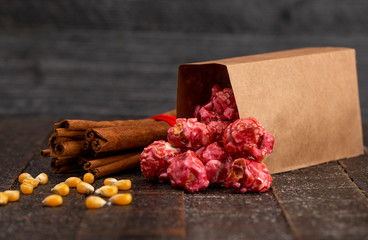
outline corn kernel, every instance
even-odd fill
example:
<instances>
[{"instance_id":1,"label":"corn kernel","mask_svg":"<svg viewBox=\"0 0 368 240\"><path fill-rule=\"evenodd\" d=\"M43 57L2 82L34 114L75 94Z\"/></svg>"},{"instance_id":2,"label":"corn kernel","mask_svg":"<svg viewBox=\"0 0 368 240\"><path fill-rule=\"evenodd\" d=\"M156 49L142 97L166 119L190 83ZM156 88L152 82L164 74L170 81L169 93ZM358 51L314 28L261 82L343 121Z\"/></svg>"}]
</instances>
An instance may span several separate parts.
<instances>
[{"instance_id":1,"label":"corn kernel","mask_svg":"<svg viewBox=\"0 0 368 240\"><path fill-rule=\"evenodd\" d=\"M87 196L85 203L86 207L90 209L94 209L103 207L106 203L107 202L103 199L97 196L89 196L88 198Z\"/></svg>"},{"instance_id":2,"label":"corn kernel","mask_svg":"<svg viewBox=\"0 0 368 240\"><path fill-rule=\"evenodd\" d=\"M114 185L115 181L116 182L118 181L114 178L106 178L104 181L104 185Z\"/></svg>"},{"instance_id":3,"label":"corn kernel","mask_svg":"<svg viewBox=\"0 0 368 240\"><path fill-rule=\"evenodd\" d=\"M118 187L113 185L108 185L106 186L102 186L101 188L97 189L95 193L99 195L101 195L105 197L110 197L116 195L118 192Z\"/></svg>"},{"instance_id":4,"label":"corn kernel","mask_svg":"<svg viewBox=\"0 0 368 240\"><path fill-rule=\"evenodd\" d=\"M83 181L88 183L91 184L94 182L94 175L91 173L86 173L85 175L84 173L83 180Z\"/></svg>"},{"instance_id":5,"label":"corn kernel","mask_svg":"<svg viewBox=\"0 0 368 240\"><path fill-rule=\"evenodd\" d=\"M78 183L80 183L82 180L80 178L76 177L69 177L69 178L65 180L65 183L70 187L77 187Z\"/></svg>"},{"instance_id":6,"label":"corn kernel","mask_svg":"<svg viewBox=\"0 0 368 240\"><path fill-rule=\"evenodd\" d=\"M0 193L0 206L6 205L8 202L8 197L5 193L1 192Z\"/></svg>"},{"instance_id":7,"label":"corn kernel","mask_svg":"<svg viewBox=\"0 0 368 240\"><path fill-rule=\"evenodd\" d=\"M60 195L54 194L52 195L50 195L47 197L42 201L43 205L51 207L54 207L62 205L63 201L62 197Z\"/></svg>"},{"instance_id":8,"label":"corn kernel","mask_svg":"<svg viewBox=\"0 0 368 240\"><path fill-rule=\"evenodd\" d=\"M94 187L88 183L81 181L82 182L78 183L77 187L77 191L80 193L85 194L92 194L94 191Z\"/></svg>"},{"instance_id":9,"label":"corn kernel","mask_svg":"<svg viewBox=\"0 0 368 240\"><path fill-rule=\"evenodd\" d=\"M8 197L8 200L9 202L13 202L19 200L20 194L21 193L17 190L8 190L4 192Z\"/></svg>"},{"instance_id":10,"label":"corn kernel","mask_svg":"<svg viewBox=\"0 0 368 240\"><path fill-rule=\"evenodd\" d=\"M22 183L20 187L21 190L23 194L27 195L32 193L34 188L33 185L32 185L28 183Z\"/></svg>"},{"instance_id":11,"label":"corn kernel","mask_svg":"<svg viewBox=\"0 0 368 240\"><path fill-rule=\"evenodd\" d=\"M44 173L42 173L40 174L35 178L39 180L39 184L43 185L47 183L48 181L48 175Z\"/></svg>"},{"instance_id":12,"label":"corn kernel","mask_svg":"<svg viewBox=\"0 0 368 240\"><path fill-rule=\"evenodd\" d=\"M30 184L35 188L38 186L39 182L39 180L34 178L27 178L23 180L23 183L27 183Z\"/></svg>"},{"instance_id":13,"label":"corn kernel","mask_svg":"<svg viewBox=\"0 0 368 240\"><path fill-rule=\"evenodd\" d=\"M32 176L28 173L23 173L19 175L18 180L20 183L23 183L23 180L27 178L32 178Z\"/></svg>"},{"instance_id":14,"label":"corn kernel","mask_svg":"<svg viewBox=\"0 0 368 240\"><path fill-rule=\"evenodd\" d=\"M116 205L127 205L131 203L132 201L132 195L129 193L125 193L123 194L119 194L112 196L109 200L109 202L111 202Z\"/></svg>"},{"instance_id":15,"label":"corn kernel","mask_svg":"<svg viewBox=\"0 0 368 240\"><path fill-rule=\"evenodd\" d=\"M51 190L52 192L56 194L60 194L61 196L65 196L69 194L70 190L69 186L63 182L61 183L60 183L54 186Z\"/></svg>"},{"instance_id":16,"label":"corn kernel","mask_svg":"<svg viewBox=\"0 0 368 240\"><path fill-rule=\"evenodd\" d=\"M114 183L114 185L118 187L119 190L129 190L131 187L131 181L129 180L120 180Z\"/></svg>"}]
</instances>

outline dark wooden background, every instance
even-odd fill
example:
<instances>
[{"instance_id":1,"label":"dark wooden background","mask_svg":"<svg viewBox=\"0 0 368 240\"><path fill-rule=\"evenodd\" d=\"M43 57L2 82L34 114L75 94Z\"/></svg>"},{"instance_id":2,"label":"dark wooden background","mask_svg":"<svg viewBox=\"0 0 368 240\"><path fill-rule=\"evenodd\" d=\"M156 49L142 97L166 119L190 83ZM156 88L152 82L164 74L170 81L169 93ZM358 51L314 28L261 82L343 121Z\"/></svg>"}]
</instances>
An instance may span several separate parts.
<instances>
[{"instance_id":1,"label":"dark wooden background","mask_svg":"<svg viewBox=\"0 0 368 240\"><path fill-rule=\"evenodd\" d=\"M119 0L94 1L90 0L0 0L0 115L42 115L72 117L89 114L96 115L128 115L145 116L155 114L175 107L176 93L177 66L182 63L232 57L309 46L338 46L351 47L357 49L357 57L361 105L363 122L368 121L368 2L364 0L328 0L324 1L310 0L221 1L217 0L196 1L180 0L137 0L133 1Z\"/></svg>"}]
</instances>

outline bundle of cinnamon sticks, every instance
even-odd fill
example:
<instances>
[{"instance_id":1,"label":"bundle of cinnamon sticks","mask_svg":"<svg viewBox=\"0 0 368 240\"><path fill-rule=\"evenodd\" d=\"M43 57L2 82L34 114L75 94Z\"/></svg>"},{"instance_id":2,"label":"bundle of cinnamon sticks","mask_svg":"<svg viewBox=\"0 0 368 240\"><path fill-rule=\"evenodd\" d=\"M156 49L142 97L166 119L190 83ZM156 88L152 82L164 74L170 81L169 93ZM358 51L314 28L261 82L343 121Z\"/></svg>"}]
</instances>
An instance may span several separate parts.
<instances>
[{"instance_id":1,"label":"bundle of cinnamon sticks","mask_svg":"<svg viewBox=\"0 0 368 240\"><path fill-rule=\"evenodd\" d=\"M171 126L168 122L146 118L148 119L130 120L104 121L74 120L64 120L54 124L54 130L49 139L49 149L41 150L41 156L46 157L51 157L51 167L53 172L58 173L64 173L73 170L83 170L93 173L97 178L117 173L123 170L133 168L139 166L139 159L142 149L156 140L161 140L166 139L167 131ZM172 110L163 114L170 116L176 116L176 111Z\"/></svg>"}]
</instances>

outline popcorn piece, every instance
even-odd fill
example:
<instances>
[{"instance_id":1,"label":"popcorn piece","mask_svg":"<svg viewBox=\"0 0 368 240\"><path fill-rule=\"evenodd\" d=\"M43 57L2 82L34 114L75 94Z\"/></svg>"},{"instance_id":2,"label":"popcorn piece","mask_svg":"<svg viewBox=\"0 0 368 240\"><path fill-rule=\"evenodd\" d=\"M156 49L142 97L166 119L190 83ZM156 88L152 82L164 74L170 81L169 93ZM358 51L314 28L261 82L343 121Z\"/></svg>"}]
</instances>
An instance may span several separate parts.
<instances>
[{"instance_id":1,"label":"popcorn piece","mask_svg":"<svg viewBox=\"0 0 368 240\"><path fill-rule=\"evenodd\" d=\"M229 121L210 121L209 124L207 124L208 127L213 134L214 136L214 140L219 143L222 143L222 137L226 128L230 123Z\"/></svg>"},{"instance_id":2,"label":"popcorn piece","mask_svg":"<svg viewBox=\"0 0 368 240\"><path fill-rule=\"evenodd\" d=\"M187 192L193 192L201 190L207 188L209 184L207 177L206 170L202 162L195 155L193 151L189 150L188 151L177 156L172 159L167 171L172 186L176 187L180 187L184 188Z\"/></svg>"},{"instance_id":3,"label":"popcorn piece","mask_svg":"<svg viewBox=\"0 0 368 240\"><path fill-rule=\"evenodd\" d=\"M272 134L266 132L262 125L254 118L250 117L251 118L240 119L230 124L225 130L223 137L223 143L226 150L233 156L237 157L254 158L256 161L261 162L267 154L273 151L274 138Z\"/></svg>"},{"instance_id":4,"label":"popcorn piece","mask_svg":"<svg viewBox=\"0 0 368 240\"><path fill-rule=\"evenodd\" d=\"M194 114L195 118L196 117L202 122L207 124L211 121L228 121L232 122L239 118L239 115L235 99L233 92L231 88L224 88L222 91L219 86L215 85L212 89L212 94L210 102L202 107L196 106Z\"/></svg>"},{"instance_id":5,"label":"popcorn piece","mask_svg":"<svg viewBox=\"0 0 368 240\"><path fill-rule=\"evenodd\" d=\"M204 148L202 151L195 155L203 162L204 166L205 165L211 160L222 160L227 158L228 156L228 155L223 147L221 147L217 142L213 143Z\"/></svg>"},{"instance_id":6,"label":"popcorn piece","mask_svg":"<svg viewBox=\"0 0 368 240\"><path fill-rule=\"evenodd\" d=\"M200 151L196 152L198 154L197 157L202 161L205 166L207 174L208 180L212 183L222 183L225 181L229 171L232 165L232 160L225 150L225 149L215 142L209 145Z\"/></svg>"},{"instance_id":7,"label":"popcorn piece","mask_svg":"<svg viewBox=\"0 0 368 240\"><path fill-rule=\"evenodd\" d=\"M206 146L213 142L213 134L205 124L198 122L196 118L190 118L188 119L180 118L176 120L176 124L168 130L168 142L174 146L180 148L184 148L194 150L199 148L203 146Z\"/></svg>"},{"instance_id":8,"label":"popcorn piece","mask_svg":"<svg viewBox=\"0 0 368 240\"><path fill-rule=\"evenodd\" d=\"M174 147L169 143L162 140L160 141L156 141L144 149L140 157L141 170L145 177L150 180L158 180L162 182L168 178L166 170L169 165L171 158L179 154L182 151L178 148Z\"/></svg>"},{"instance_id":9,"label":"popcorn piece","mask_svg":"<svg viewBox=\"0 0 368 240\"><path fill-rule=\"evenodd\" d=\"M265 164L250 160L249 159L239 158L234 161L228 177L226 180L225 186L228 187L230 186L238 190L239 192L244 193L248 191L253 192L263 192L269 189L272 182L272 178Z\"/></svg>"}]
</instances>

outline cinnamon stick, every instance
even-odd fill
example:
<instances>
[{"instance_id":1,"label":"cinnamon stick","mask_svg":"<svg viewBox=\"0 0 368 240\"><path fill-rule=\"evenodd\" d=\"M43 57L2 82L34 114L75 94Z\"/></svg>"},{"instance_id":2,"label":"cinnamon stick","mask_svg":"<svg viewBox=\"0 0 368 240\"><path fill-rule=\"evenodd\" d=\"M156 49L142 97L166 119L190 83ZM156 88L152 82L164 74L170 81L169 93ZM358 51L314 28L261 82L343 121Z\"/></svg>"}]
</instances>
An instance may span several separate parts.
<instances>
[{"instance_id":1,"label":"cinnamon stick","mask_svg":"<svg viewBox=\"0 0 368 240\"><path fill-rule=\"evenodd\" d=\"M63 164L59 164L58 165L56 157L51 160L51 168L54 173L62 173L73 170L80 169L81 166L77 163L75 159L74 160L74 161L68 163L64 162Z\"/></svg>"},{"instance_id":2,"label":"cinnamon stick","mask_svg":"<svg viewBox=\"0 0 368 240\"><path fill-rule=\"evenodd\" d=\"M95 168L88 170L97 178L102 177L120 172L120 171L133 168L139 166L139 160L140 154L136 154L121 160Z\"/></svg>"},{"instance_id":3,"label":"cinnamon stick","mask_svg":"<svg viewBox=\"0 0 368 240\"><path fill-rule=\"evenodd\" d=\"M153 123L131 126L124 126L105 128L97 128L92 130L97 137L92 142L91 147L95 153L101 152L118 151L122 150L135 148L144 147L150 144L156 140L164 140L167 136L167 132L171 125L164 121L154 121Z\"/></svg>"},{"instance_id":4,"label":"cinnamon stick","mask_svg":"<svg viewBox=\"0 0 368 240\"><path fill-rule=\"evenodd\" d=\"M129 153L125 154L112 156L108 157L95 159L89 160L87 160L83 167L84 170L88 171L91 169L92 169L105 165L115 162L124 160L130 157L141 153L139 152L132 152L134 153Z\"/></svg>"},{"instance_id":5,"label":"cinnamon stick","mask_svg":"<svg viewBox=\"0 0 368 240\"><path fill-rule=\"evenodd\" d=\"M76 119L76 120L67 119L60 122L54 124L55 129L60 128L64 128L68 130L86 130L90 128L102 128L118 126L130 126L133 124L139 124L150 123L156 120L151 119L147 118L149 119L130 120L126 120L106 121L98 121L80 120ZM166 114L164 115L176 116L176 110L172 110L163 114Z\"/></svg>"},{"instance_id":6,"label":"cinnamon stick","mask_svg":"<svg viewBox=\"0 0 368 240\"><path fill-rule=\"evenodd\" d=\"M54 135L58 137L63 137L80 138L84 138L85 131L84 130L80 131L74 131L68 130L64 128L56 128L54 131Z\"/></svg>"},{"instance_id":7,"label":"cinnamon stick","mask_svg":"<svg viewBox=\"0 0 368 240\"><path fill-rule=\"evenodd\" d=\"M86 152L83 148L84 141L80 140L82 141L69 141L60 143L55 146L54 151L57 155L62 156L77 156L84 155Z\"/></svg>"},{"instance_id":8,"label":"cinnamon stick","mask_svg":"<svg viewBox=\"0 0 368 240\"><path fill-rule=\"evenodd\" d=\"M50 157L51 150L49 149L44 149L40 151L40 155L43 157Z\"/></svg>"},{"instance_id":9,"label":"cinnamon stick","mask_svg":"<svg viewBox=\"0 0 368 240\"><path fill-rule=\"evenodd\" d=\"M58 158L52 158L52 162L54 166L59 167L66 165L78 163L78 158L74 157L60 157Z\"/></svg>"}]
</instances>

